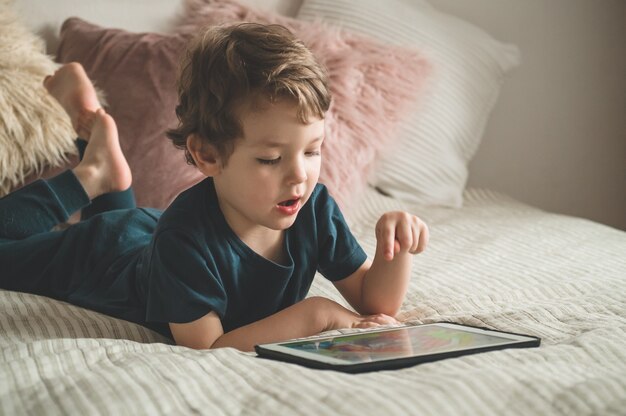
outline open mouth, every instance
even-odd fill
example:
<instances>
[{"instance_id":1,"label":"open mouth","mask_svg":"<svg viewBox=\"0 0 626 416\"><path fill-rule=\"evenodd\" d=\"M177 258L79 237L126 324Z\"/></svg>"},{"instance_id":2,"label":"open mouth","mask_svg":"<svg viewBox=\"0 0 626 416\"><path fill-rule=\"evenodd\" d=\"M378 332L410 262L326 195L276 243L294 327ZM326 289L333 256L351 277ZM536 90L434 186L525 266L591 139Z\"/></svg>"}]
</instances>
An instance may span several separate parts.
<instances>
[{"instance_id":1,"label":"open mouth","mask_svg":"<svg viewBox=\"0 0 626 416\"><path fill-rule=\"evenodd\" d=\"M297 203L298 199L297 197L296 199L292 199L281 202L277 205L281 206L285 206L287 207L292 206Z\"/></svg>"}]
</instances>

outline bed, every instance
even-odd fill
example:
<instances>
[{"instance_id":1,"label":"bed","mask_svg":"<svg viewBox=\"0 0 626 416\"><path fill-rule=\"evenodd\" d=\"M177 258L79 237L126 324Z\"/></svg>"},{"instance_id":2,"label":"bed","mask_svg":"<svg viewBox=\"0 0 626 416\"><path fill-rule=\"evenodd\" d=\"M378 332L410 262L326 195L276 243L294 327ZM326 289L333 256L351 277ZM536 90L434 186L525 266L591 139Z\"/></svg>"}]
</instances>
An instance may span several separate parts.
<instances>
[{"instance_id":1,"label":"bed","mask_svg":"<svg viewBox=\"0 0 626 416\"><path fill-rule=\"evenodd\" d=\"M459 80L457 75L437 72L444 60L433 47L416 58L423 64L415 75L425 79L411 96L420 98L418 108L407 97L407 116L397 118L397 134L407 140L423 139L418 148L445 154L432 166L417 160L410 145L401 152L383 152L393 144L386 142L369 153L374 159L359 168L367 182L346 184L343 172L327 171L327 181L338 190L356 188L358 193L340 200L352 230L370 257L376 248L373 226L383 211L400 210L412 211L430 225L431 241L427 251L415 258L408 294L398 318L410 324L448 321L537 336L543 340L539 348L495 351L425 364L399 370L352 375L267 360L229 348L199 351L173 345L170 341L145 328L55 300L28 294L0 290L0 413L5 414L338 414L342 415L543 414L623 414L626 403L626 255L626 233L589 220L546 212L494 191L464 187L468 166L506 73L518 64L517 50L511 45L482 43L480 50L498 49L498 60L492 65L493 77L490 93L476 92L485 104L461 109L462 99L452 98L445 111L458 108L464 124L460 138L446 147L437 141L430 148L427 135L435 127L422 119L406 124L412 112L430 113L431 123L441 122L440 104L431 97L438 80ZM185 30L192 31L207 4L225 13L248 17L283 22L285 13L307 22L334 21L328 10L341 8L351 16L350 2L313 1L272 3L282 16L253 11L238 3L205 0L187 2ZM154 196L155 184L140 181L139 200L154 206L166 206L177 190L198 179L191 170L169 185L170 191ZM79 9L84 19L95 19L100 10L67 2L48 16L53 26ZM399 14L421 12L420 16L450 23L423 2L397 2ZM346 305L331 284L318 276L309 295L328 297ZM162 30L160 19L144 14L138 22L129 22L128 31ZM46 160L53 168L22 168L22 174L49 175L73 161L71 155L62 160ZM164 154L137 154L132 144L125 144L132 164L156 163ZM165 2L160 15L181 13L181 5ZM69 60L78 51L62 39L60 52ZM103 77L98 86L106 91L112 112L117 98L105 89L110 81ZM460 26L457 31L467 38L477 36L474 27ZM398 176L398 163L411 163L411 175ZM85 21L75 21L68 30L93 30ZM460 132L455 124L448 130L436 130L438 137ZM104 70L85 58L94 75ZM358 30L357 23L346 20L344 28ZM374 1L361 3L360 8L377 7ZM340 112L333 123L346 122ZM57 41L48 39L48 46L56 49ZM128 5L129 14L139 6Z\"/></svg>"}]
</instances>

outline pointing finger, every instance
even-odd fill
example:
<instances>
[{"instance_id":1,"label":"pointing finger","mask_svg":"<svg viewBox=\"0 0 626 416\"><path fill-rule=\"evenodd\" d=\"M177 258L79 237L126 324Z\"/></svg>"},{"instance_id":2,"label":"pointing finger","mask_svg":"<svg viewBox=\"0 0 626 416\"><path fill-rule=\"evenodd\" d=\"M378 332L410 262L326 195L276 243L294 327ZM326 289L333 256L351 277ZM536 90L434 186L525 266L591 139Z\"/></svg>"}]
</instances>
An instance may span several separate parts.
<instances>
[{"instance_id":1,"label":"pointing finger","mask_svg":"<svg viewBox=\"0 0 626 416\"><path fill-rule=\"evenodd\" d=\"M393 260L395 247L395 232L391 227L387 226L382 230L382 245L384 258L387 260Z\"/></svg>"},{"instance_id":2,"label":"pointing finger","mask_svg":"<svg viewBox=\"0 0 626 416\"><path fill-rule=\"evenodd\" d=\"M424 251L428 243L429 239L429 230L427 225L421 222L421 226L419 240L419 244L417 248L417 253L420 253Z\"/></svg>"}]
</instances>

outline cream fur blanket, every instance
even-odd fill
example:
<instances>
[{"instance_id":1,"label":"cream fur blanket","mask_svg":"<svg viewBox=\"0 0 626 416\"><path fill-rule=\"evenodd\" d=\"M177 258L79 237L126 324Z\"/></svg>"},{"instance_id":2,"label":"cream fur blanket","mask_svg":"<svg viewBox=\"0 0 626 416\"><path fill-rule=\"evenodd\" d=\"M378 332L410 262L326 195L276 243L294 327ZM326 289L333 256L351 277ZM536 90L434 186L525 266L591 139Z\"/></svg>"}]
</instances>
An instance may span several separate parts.
<instances>
[{"instance_id":1,"label":"cream fur blanket","mask_svg":"<svg viewBox=\"0 0 626 416\"><path fill-rule=\"evenodd\" d=\"M68 116L55 99L48 94L42 84L44 77L54 72L57 66L50 57L44 53L44 43L40 38L30 32L18 18L13 10L13 2L9 0L0 0L0 196L7 194L11 189L21 184L26 177L34 173L40 173L47 166L59 166L67 161L66 155L76 153L73 143L75 134Z\"/></svg>"}]
</instances>

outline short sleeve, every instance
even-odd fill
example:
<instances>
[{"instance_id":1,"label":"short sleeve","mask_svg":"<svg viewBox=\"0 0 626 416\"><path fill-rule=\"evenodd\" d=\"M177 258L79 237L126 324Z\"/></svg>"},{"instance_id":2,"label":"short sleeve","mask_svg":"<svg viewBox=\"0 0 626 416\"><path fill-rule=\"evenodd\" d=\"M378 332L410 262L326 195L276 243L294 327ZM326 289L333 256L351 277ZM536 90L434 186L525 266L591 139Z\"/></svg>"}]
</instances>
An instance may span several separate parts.
<instances>
[{"instance_id":1,"label":"short sleeve","mask_svg":"<svg viewBox=\"0 0 626 416\"><path fill-rule=\"evenodd\" d=\"M315 211L317 228L318 242L318 271L330 281L336 281L344 279L354 273L367 259L367 255L362 248L350 230L338 206L324 186L316 197L316 207Z\"/></svg>"},{"instance_id":2,"label":"short sleeve","mask_svg":"<svg viewBox=\"0 0 626 416\"><path fill-rule=\"evenodd\" d=\"M186 233L181 230L166 230L158 234L152 242L152 253L149 268L146 313L146 321L151 322L187 323L198 319L212 311L216 312L222 320L226 310L227 297L222 283L209 268L207 254L200 245L193 240L192 233Z\"/></svg>"}]
</instances>

